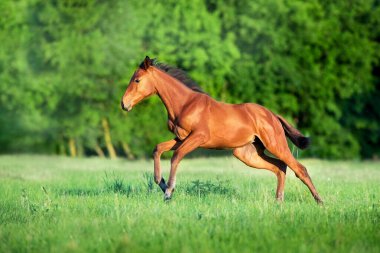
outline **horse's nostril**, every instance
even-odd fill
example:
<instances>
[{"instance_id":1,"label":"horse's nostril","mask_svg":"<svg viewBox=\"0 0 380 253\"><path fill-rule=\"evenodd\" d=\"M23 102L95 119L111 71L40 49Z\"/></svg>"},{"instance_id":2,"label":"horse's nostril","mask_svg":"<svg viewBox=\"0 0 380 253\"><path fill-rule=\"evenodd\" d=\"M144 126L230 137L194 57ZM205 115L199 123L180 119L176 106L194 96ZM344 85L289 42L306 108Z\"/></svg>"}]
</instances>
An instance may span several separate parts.
<instances>
[{"instance_id":1,"label":"horse's nostril","mask_svg":"<svg viewBox=\"0 0 380 253\"><path fill-rule=\"evenodd\" d=\"M124 111L125 108L124 107L123 101L121 101L121 107Z\"/></svg>"}]
</instances>

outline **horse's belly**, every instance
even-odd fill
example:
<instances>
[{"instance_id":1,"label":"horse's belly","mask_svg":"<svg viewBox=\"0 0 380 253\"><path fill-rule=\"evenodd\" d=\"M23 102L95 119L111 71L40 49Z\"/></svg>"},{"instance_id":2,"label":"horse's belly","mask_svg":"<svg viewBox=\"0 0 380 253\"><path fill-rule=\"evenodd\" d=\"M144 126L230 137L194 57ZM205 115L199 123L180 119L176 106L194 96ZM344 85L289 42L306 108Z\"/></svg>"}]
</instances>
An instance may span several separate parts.
<instances>
[{"instance_id":1,"label":"horse's belly","mask_svg":"<svg viewBox=\"0 0 380 253\"><path fill-rule=\"evenodd\" d=\"M240 147L252 142L255 137L255 135L252 131L251 129L243 128L232 128L228 129L228 128L223 131L215 132L210 133L210 137L209 140L201 147L208 148L219 148L224 149Z\"/></svg>"}]
</instances>

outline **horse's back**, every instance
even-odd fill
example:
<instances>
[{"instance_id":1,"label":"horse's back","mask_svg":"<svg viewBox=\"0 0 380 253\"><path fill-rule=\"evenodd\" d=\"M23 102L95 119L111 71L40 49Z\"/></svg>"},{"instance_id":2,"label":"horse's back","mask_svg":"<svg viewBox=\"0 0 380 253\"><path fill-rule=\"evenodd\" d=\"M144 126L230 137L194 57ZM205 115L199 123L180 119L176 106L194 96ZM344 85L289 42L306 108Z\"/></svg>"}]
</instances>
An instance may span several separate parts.
<instances>
[{"instance_id":1,"label":"horse's back","mask_svg":"<svg viewBox=\"0 0 380 253\"><path fill-rule=\"evenodd\" d=\"M225 120L233 120L236 122L242 122L247 123L253 125L258 124L264 122L268 122L272 123L273 120L277 121L276 115L268 109L261 105L254 103L249 103L233 104L225 103L214 100L210 105L210 110L213 116L221 117Z\"/></svg>"}]
</instances>

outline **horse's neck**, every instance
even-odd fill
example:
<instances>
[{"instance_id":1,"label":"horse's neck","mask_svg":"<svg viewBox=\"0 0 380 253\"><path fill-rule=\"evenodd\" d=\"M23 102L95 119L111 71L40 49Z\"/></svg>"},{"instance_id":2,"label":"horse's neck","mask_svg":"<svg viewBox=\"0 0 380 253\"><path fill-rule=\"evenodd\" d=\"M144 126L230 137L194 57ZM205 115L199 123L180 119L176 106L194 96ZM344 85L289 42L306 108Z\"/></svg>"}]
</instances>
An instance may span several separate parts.
<instances>
[{"instance_id":1,"label":"horse's neck","mask_svg":"<svg viewBox=\"0 0 380 253\"><path fill-rule=\"evenodd\" d=\"M159 70L155 70L156 72L156 88L158 96L160 97L165 106L167 110L168 114L170 120L175 120L181 112L184 106L189 100L195 92L181 83L181 82L167 74Z\"/></svg>"}]
</instances>

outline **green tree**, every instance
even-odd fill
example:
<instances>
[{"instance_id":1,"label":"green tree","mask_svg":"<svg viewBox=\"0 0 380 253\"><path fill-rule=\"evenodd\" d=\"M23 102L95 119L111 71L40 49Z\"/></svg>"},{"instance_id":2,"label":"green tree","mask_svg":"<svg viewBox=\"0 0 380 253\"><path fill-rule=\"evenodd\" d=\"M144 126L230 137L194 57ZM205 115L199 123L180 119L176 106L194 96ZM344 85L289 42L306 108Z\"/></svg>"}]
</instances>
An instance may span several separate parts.
<instances>
[{"instance_id":1,"label":"green tree","mask_svg":"<svg viewBox=\"0 0 380 253\"><path fill-rule=\"evenodd\" d=\"M379 156L380 126L379 104L380 56L380 3L376 0L364 1L330 1L322 0L300 1L281 0L255 1L218 0L172 1L161 2L131 0L95 1L70 0L58 1L26 0L14 1L0 1L0 152L37 152L79 155L92 154L113 156L125 153L129 157L149 155L155 144L173 137L166 129L166 113L158 97L148 99L130 113L120 111L120 100L132 74L146 54L160 61L183 68L213 97L229 102L257 102L285 116L313 139L313 146L304 155L333 158L374 157Z\"/></svg>"},{"instance_id":2,"label":"green tree","mask_svg":"<svg viewBox=\"0 0 380 253\"><path fill-rule=\"evenodd\" d=\"M376 56L376 45L369 35L371 27L366 22L373 14L373 2L352 2L297 1L274 0L270 1L248 1L230 2L228 7L236 9L232 16L238 17L233 21L230 15L222 16L228 23L224 28L235 30L238 44L243 59L237 61L229 79L230 101L239 102L255 101L268 107L275 112L288 116L305 132L312 136L313 144L308 154L323 157L346 158L358 157L360 147L356 136L342 123L344 106L347 99L369 91L374 86L371 73ZM226 8L224 3L222 3L218 8Z\"/></svg>"}]
</instances>

